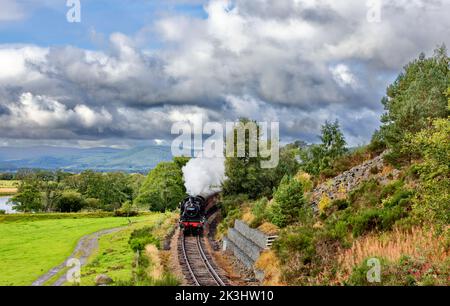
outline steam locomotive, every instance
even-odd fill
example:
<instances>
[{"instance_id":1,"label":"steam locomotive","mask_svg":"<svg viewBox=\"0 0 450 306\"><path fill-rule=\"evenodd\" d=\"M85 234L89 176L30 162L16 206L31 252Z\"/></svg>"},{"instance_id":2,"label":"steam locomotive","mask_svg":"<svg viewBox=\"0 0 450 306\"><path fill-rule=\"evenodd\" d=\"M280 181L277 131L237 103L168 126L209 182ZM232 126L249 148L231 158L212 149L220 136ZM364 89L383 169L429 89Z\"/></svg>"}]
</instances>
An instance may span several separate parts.
<instances>
[{"instance_id":1,"label":"steam locomotive","mask_svg":"<svg viewBox=\"0 0 450 306\"><path fill-rule=\"evenodd\" d=\"M207 203L206 199L201 196L195 196L197 197L190 196L183 200L180 204L180 220L179 224L182 231L186 234L190 233L193 234L202 234L206 221L205 212Z\"/></svg>"}]
</instances>

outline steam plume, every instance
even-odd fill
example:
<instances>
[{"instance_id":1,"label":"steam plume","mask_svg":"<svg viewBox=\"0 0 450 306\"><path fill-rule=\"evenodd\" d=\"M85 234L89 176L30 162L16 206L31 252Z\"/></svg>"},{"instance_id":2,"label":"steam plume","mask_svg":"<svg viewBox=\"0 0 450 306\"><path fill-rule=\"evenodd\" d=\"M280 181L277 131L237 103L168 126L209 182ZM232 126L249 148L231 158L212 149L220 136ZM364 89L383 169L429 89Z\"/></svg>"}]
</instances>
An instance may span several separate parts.
<instances>
[{"instance_id":1,"label":"steam plume","mask_svg":"<svg viewBox=\"0 0 450 306\"><path fill-rule=\"evenodd\" d=\"M225 173L224 158L192 158L183 168L183 177L187 193L193 196L201 195L204 196L208 196L221 190L221 185L225 177Z\"/></svg>"}]
</instances>

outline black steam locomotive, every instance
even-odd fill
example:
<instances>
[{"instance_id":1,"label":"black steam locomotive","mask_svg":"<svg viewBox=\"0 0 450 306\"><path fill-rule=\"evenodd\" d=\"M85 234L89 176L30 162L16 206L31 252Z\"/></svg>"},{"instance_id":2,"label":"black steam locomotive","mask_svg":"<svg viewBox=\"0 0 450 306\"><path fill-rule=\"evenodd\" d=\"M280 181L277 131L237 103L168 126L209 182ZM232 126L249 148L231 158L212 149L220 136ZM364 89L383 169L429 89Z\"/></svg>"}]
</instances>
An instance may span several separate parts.
<instances>
[{"instance_id":1,"label":"black steam locomotive","mask_svg":"<svg viewBox=\"0 0 450 306\"><path fill-rule=\"evenodd\" d=\"M201 196L195 196L197 197L190 196L183 200L180 204L180 222L179 222L181 230L186 234L190 233L193 234L201 234L203 231L206 222L205 213L207 203L206 199Z\"/></svg>"}]
</instances>

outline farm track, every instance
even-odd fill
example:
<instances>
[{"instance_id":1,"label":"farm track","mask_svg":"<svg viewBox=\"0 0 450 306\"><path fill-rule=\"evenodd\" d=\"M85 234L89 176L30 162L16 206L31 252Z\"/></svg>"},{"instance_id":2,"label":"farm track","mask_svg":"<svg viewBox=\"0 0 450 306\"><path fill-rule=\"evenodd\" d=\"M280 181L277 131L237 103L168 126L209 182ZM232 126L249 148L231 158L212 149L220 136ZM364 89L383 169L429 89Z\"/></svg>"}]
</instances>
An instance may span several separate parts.
<instances>
[{"instance_id":1,"label":"farm track","mask_svg":"<svg viewBox=\"0 0 450 306\"><path fill-rule=\"evenodd\" d=\"M121 227L103 230L90 234L83 236L78 242L74 250L70 256L66 258L66 260L57 266L56 266L33 282L31 286L42 286L53 277L59 273L66 268L68 263L70 259L75 258L80 259L80 265L82 266L86 265L89 257L98 247L98 241L101 236L122 230L122 229L127 228L123 226ZM50 285L54 286L62 286L66 281L66 276L67 275L63 274L56 280Z\"/></svg>"},{"instance_id":2,"label":"farm track","mask_svg":"<svg viewBox=\"0 0 450 306\"><path fill-rule=\"evenodd\" d=\"M229 283L224 276L222 271L220 271L213 261L211 255L205 251L203 237L199 236L186 236L180 233L178 246L179 254L179 260L185 277L189 285L198 286L227 286Z\"/></svg>"}]
</instances>

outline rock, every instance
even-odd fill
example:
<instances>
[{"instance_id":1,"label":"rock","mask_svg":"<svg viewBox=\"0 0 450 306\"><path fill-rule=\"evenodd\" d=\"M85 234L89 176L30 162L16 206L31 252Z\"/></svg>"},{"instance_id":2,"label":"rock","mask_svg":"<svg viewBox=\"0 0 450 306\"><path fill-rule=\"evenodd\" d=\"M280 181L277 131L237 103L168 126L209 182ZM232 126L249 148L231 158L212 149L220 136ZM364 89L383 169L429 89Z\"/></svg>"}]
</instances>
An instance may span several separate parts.
<instances>
[{"instance_id":1,"label":"rock","mask_svg":"<svg viewBox=\"0 0 450 306\"><path fill-rule=\"evenodd\" d=\"M107 285L112 283L113 281L108 275L104 274L100 274L96 276L95 281L96 285Z\"/></svg>"},{"instance_id":2,"label":"rock","mask_svg":"<svg viewBox=\"0 0 450 306\"><path fill-rule=\"evenodd\" d=\"M386 174L380 171L376 174L371 173L371 168L376 167L379 169L383 169L384 165L383 158L386 152L371 160L365 162L340 174L334 178L329 180L325 183L318 186L312 190L310 200L315 211L318 210L317 206L323 195L326 195L333 200L337 194L341 193L340 188L341 185L345 187L347 192L355 189L363 182L373 178L384 183L393 179L388 176L392 176L395 180L398 177L399 171L395 169L390 174Z\"/></svg>"}]
</instances>

